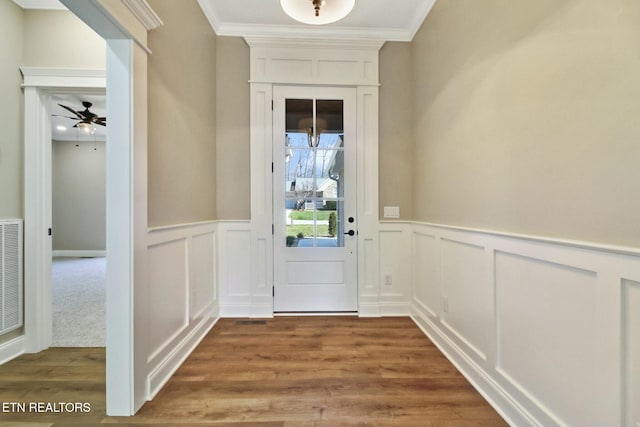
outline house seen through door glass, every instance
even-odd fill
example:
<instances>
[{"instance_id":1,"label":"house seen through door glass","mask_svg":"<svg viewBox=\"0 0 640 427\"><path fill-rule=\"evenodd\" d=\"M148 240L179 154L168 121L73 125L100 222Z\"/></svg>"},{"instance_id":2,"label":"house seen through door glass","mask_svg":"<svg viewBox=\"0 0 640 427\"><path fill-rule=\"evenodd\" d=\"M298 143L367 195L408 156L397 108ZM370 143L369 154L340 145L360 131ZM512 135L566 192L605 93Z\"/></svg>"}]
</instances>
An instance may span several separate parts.
<instances>
[{"instance_id":1,"label":"house seen through door glass","mask_svg":"<svg viewBox=\"0 0 640 427\"><path fill-rule=\"evenodd\" d=\"M285 167L284 182L286 234L285 246L302 248L319 247L344 247L344 191L345 187L344 160L345 139L344 128L343 100L286 99L285 104L286 132L285 141Z\"/></svg>"}]
</instances>

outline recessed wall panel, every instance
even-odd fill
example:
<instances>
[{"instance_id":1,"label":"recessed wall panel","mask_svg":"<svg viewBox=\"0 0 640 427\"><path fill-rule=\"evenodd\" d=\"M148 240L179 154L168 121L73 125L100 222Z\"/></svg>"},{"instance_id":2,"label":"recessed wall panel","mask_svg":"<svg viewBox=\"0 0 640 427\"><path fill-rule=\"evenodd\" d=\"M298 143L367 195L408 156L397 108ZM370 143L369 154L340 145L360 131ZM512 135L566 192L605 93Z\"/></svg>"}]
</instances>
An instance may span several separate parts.
<instances>
[{"instance_id":1,"label":"recessed wall panel","mask_svg":"<svg viewBox=\"0 0 640 427\"><path fill-rule=\"evenodd\" d=\"M251 296L251 232L243 230L228 230L225 237L226 245L226 269L227 275L226 279L229 291L228 296Z\"/></svg>"},{"instance_id":2,"label":"recessed wall panel","mask_svg":"<svg viewBox=\"0 0 640 427\"><path fill-rule=\"evenodd\" d=\"M413 265L413 284L414 282L413 296L421 306L427 309L430 315L434 317L438 315L441 298L441 294L439 274L439 268L440 258L438 248L438 239L433 236L415 233L413 235L413 250L414 254Z\"/></svg>"},{"instance_id":3,"label":"recessed wall panel","mask_svg":"<svg viewBox=\"0 0 640 427\"><path fill-rule=\"evenodd\" d=\"M269 73L269 77L273 76L277 76L286 80L288 76L293 79L298 78L301 76L309 76L310 80L313 75L313 60L297 59L286 59L272 58L270 64Z\"/></svg>"},{"instance_id":4,"label":"recessed wall panel","mask_svg":"<svg viewBox=\"0 0 640 427\"><path fill-rule=\"evenodd\" d=\"M215 237L215 233L208 233L193 237L190 256L191 268L190 280L191 294L191 317L195 316L215 300L215 258L214 253Z\"/></svg>"},{"instance_id":5,"label":"recessed wall panel","mask_svg":"<svg viewBox=\"0 0 640 427\"><path fill-rule=\"evenodd\" d=\"M411 272L409 266L411 265L410 260L410 247L408 247L401 231L396 231L390 232L386 231L379 234L379 242L380 252L379 271L380 275L379 279L381 296L390 296L407 298ZM387 274L389 281L387 282Z\"/></svg>"},{"instance_id":6,"label":"recessed wall panel","mask_svg":"<svg viewBox=\"0 0 640 427\"><path fill-rule=\"evenodd\" d=\"M599 391L596 382L589 373L597 369L594 348L597 344L596 333L596 297L597 275L593 272L513 254L497 252L495 256L497 335L498 372L524 393L530 396L552 417L568 425L591 425L595 416L594 405L585 405L584 402L596 402Z\"/></svg>"},{"instance_id":7,"label":"recessed wall panel","mask_svg":"<svg viewBox=\"0 0 640 427\"><path fill-rule=\"evenodd\" d=\"M318 60L318 75L322 77L325 81L341 81L345 75L359 76L363 76L362 63L358 61L336 60Z\"/></svg>"},{"instance_id":8,"label":"recessed wall panel","mask_svg":"<svg viewBox=\"0 0 640 427\"><path fill-rule=\"evenodd\" d=\"M186 327L188 323L187 302L188 289L187 288L186 239L178 240L148 247L149 307L149 356L154 355L164 347L172 338Z\"/></svg>"},{"instance_id":9,"label":"recessed wall panel","mask_svg":"<svg viewBox=\"0 0 640 427\"><path fill-rule=\"evenodd\" d=\"M493 324L493 285L488 282L485 267L484 248L457 241L442 239L442 271L443 293L443 322L473 351L482 359L486 358Z\"/></svg>"}]
</instances>

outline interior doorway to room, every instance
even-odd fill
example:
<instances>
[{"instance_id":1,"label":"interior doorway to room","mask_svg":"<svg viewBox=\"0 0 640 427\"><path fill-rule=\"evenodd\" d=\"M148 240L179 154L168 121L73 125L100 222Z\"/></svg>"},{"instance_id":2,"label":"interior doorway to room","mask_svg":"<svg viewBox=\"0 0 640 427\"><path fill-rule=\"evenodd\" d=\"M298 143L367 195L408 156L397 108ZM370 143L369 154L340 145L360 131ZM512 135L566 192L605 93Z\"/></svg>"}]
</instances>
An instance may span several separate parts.
<instances>
[{"instance_id":1,"label":"interior doorway to room","mask_svg":"<svg viewBox=\"0 0 640 427\"><path fill-rule=\"evenodd\" d=\"M104 347L106 343L106 157L105 149L106 133L106 109L105 94L67 93L51 95L48 105L51 116L52 243L51 295L52 307L52 347Z\"/></svg>"},{"instance_id":2,"label":"interior doorway to room","mask_svg":"<svg viewBox=\"0 0 640 427\"><path fill-rule=\"evenodd\" d=\"M278 86L274 88L273 137L274 290L274 312L357 312L357 248L356 147L356 90L352 88Z\"/></svg>"}]
</instances>

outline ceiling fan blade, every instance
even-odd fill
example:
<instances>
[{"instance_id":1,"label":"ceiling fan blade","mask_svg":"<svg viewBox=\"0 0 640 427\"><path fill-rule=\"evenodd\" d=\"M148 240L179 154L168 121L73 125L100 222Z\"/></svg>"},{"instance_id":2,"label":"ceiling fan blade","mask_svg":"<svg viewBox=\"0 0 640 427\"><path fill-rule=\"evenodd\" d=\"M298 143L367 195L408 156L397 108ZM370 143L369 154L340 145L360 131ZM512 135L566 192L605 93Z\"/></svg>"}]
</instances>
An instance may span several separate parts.
<instances>
[{"instance_id":1,"label":"ceiling fan blade","mask_svg":"<svg viewBox=\"0 0 640 427\"><path fill-rule=\"evenodd\" d=\"M63 115L52 114L52 116L61 117L70 119L74 120L78 120L78 118L76 117L63 116Z\"/></svg>"},{"instance_id":2,"label":"ceiling fan blade","mask_svg":"<svg viewBox=\"0 0 640 427\"><path fill-rule=\"evenodd\" d=\"M79 113L71 108L67 106L61 104L57 104L60 106L65 109L74 114L80 119L84 119L84 117Z\"/></svg>"},{"instance_id":3,"label":"ceiling fan blade","mask_svg":"<svg viewBox=\"0 0 640 427\"><path fill-rule=\"evenodd\" d=\"M97 122L94 123L102 126L105 126L106 128L106 122L99 121Z\"/></svg>"}]
</instances>

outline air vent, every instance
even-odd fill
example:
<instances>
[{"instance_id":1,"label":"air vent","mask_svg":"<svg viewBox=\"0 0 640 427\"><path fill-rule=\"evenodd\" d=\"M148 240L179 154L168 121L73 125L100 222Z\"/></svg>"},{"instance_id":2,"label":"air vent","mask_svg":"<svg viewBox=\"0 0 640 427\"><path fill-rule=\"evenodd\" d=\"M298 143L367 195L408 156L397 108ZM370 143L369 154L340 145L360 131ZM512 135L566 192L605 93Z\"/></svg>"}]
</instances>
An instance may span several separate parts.
<instances>
[{"instance_id":1,"label":"air vent","mask_svg":"<svg viewBox=\"0 0 640 427\"><path fill-rule=\"evenodd\" d=\"M22 275L22 221L18 220L0 220L0 335L21 327L23 324L23 305L22 300L23 296Z\"/></svg>"}]
</instances>

